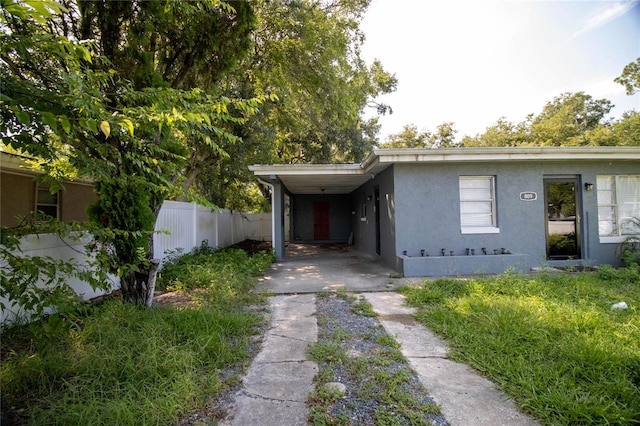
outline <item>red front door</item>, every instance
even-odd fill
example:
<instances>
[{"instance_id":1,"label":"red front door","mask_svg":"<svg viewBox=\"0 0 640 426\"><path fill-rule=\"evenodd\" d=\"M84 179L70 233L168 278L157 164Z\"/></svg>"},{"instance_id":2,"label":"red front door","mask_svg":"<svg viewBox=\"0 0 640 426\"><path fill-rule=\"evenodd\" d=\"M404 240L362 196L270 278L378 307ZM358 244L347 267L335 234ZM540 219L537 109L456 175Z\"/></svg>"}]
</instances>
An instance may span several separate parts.
<instances>
[{"instance_id":1,"label":"red front door","mask_svg":"<svg viewBox=\"0 0 640 426\"><path fill-rule=\"evenodd\" d=\"M314 202L314 240L330 240L329 227L329 203L323 201L321 202Z\"/></svg>"}]
</instances>

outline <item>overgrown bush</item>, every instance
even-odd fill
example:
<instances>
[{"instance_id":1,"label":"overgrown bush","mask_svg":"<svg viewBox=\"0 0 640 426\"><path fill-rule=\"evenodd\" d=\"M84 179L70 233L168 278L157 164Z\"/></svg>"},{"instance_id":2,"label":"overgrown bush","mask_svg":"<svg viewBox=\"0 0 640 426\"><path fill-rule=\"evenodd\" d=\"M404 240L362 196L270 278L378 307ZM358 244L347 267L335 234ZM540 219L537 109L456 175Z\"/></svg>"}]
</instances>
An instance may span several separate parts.
<instances>
[{"instance_id":1,"label":"overgrown bush","mask_svg":"<svg viewBox=\"0 0 640 426\"><path fill-rule=\"evenodd\" d=\"M188 254L177 253L169 256L158 276L157 288L167 290L188 290L196 288L206 288L215 283L218 287L231 278L245 282L251 282L251 278L264 272L275 259L273 252L269 251L261 251L250 257L244 250L233 248L214 248L209 246L206 240Z\"/></svg>"},{"instance_id":2,"label":"overgrown bush","mask_svg":"<svg viewBox=\"0 0 640 426\"><path fill-rule=\"evenodd\" d=\"M625 266L640 266L640 236L634 235L628 237L618 246L617 255ZM627 227L640 233L640 218L631 218L626 224Z\"/></svg>"},{"instance_id":3,"label":"overgrown bush","mask_svg":"<svg viewBox=\"0 0 640 426\"><path fill-rule=\"evenodd\" d=\"M107 424L111 425L178 424L180 418L198 410L204 410L210 398L237 382L237 375L246 361L262 318L258 310L246 308L264 303L265 297L251 291L256 281L251 275L263 272L270 264L269 253L251 258L239 250L198 250L203 253L177 256L163 269L166 282L183 284L185 288L201 287L192 293L184 295L187 302L179 306L167 305L152 308L137 306L113 299L92 307L87 312L62 318L69 325L54 335L43 332L51 325L51 318L5 331L2 336L0 379L2 397L0 401L2 424L59 424L70 425Z\"/></svg>"}]
</instances>

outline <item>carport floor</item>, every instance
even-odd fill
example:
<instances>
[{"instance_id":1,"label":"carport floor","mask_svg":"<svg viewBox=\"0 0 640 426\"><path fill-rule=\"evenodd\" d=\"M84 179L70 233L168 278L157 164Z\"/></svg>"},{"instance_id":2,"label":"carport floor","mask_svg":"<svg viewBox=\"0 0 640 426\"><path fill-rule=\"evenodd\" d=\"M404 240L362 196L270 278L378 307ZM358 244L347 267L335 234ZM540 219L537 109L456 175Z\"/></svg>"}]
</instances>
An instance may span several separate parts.
<instances>
[{"instance_id":1,"label":"carport floor","mask_svg":"<svg viewBox=\"0 0 640 426\"><path fill-rule=\"evenodd\" d=\"M396 285L391 277L394 272L345 246L333 247L306 246L299 248L282 262L276 263L260 285L260 290L276 294L270 298L271 324L264 337L262 348L245 375L242 388L237 392L233 408L222 425L243 426L307 425L308 409L305 399L313 389L313 378L318 370L317 364L307 359L306 348L317 341L317 324L315 316L315 293L335 290L343 288L350 292L363 292L385 329L400 344L402 352L451 425L487 426L534 425L539 424L522 412L490 381L465 365L449 360L446 344L411 317L413 310L404 306L404 296L387 290Z\"/></svg>"}]
</instances>

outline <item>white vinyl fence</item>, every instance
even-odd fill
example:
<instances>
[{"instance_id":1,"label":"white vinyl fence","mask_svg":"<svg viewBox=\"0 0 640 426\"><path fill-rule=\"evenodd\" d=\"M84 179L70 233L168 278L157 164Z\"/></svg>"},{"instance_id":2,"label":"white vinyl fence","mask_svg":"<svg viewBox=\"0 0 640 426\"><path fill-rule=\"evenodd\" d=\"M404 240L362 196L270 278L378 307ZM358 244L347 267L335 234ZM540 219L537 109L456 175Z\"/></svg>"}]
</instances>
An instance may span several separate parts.
<instances>
[{"instance_id":1,"label":"white vinyl fence","mask_svg":"<svg viewBox=\"0 0 640 426\"><path fill-rule=\"evenodd\" d=\"M156 224L157 233L154 238L154 253L156 258L164 260L168 253L179 249L185 254L206 241L210 247L226 247L247 239L263 241L271 241L271 213L248 214L225 211L217 211L192 203L165 201L159 214ZM63 240L54 234L39 234L24 237L21 248L25 256L39 256L81 263L86 256L84 247L88 240L81 241ZM76 279L69 281L70 286L86 300L103 295L117 288L117 279L112 277L112 288L107 291L95 291L85 282ZM11 320L22 313L19 307L4 298L0 300L7 307L0 312L0 323Z\"/></svg>"},{"instance_id":2,"label":"white vinyl fence","mask_svg":"<svg viewBox=\"0 0 640 426\"><path fill-rule=\"evenodd\" d=\"M156 258L163 259L168 252L180 248L187 253L205 241L212 247L225 247L249 239L261 241L271 241L271 213L250 214L246 213L232 213L227 210L217 211L192 203L165 201L156 222L156 234L154 240L154 250Z\"/></svg>"}]
</instances>

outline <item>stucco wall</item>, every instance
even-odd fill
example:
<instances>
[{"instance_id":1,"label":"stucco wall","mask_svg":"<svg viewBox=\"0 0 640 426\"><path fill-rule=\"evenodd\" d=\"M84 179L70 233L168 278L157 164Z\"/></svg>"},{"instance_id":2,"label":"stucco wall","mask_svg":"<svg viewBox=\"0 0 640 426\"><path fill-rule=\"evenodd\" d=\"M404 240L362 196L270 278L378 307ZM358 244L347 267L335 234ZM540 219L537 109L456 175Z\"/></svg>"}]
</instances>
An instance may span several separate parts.
<instances>
[{"instance_id":1,"label":"stucco wall","mask_svg":"<svg viewBox=\"0 0 640 426\"><path fill-rule=\"evenodd\" d=\"M298 241L302 242L314 241L314 202L319 201L324 201L329 202L329 220L330 226L329 231L330 237L328 241L345 243L348 241L351 231L351 203L349 195L295 195L291 197L292 221L290 235L292 241Z\"/></svg>"},{"instance_id":2,"label":"stucco wall","mask_svg":"<svg viewBox=\"0 0 640 426\"><path fill-rule=\"evenodd\" d=\"M395 212L393 167L389 167L352 193L351 198L356 213L353 218L354 240L355 249L371 255L376 255L376 219L374 207L375 203L375 191L378 187L379 195L380 219L380 255L384 263L393 268L397 268L395 229ZM366 217L362 215L362 203L366 204Z\"/></svg>"},{"instance_id":3,"label":"stucco wall","mask_svg":"<svg viewBox=\"0 0 640 426\"><path fill-rule=\"evenodd\" d=\"M396 255L401 256L405 250L408 256L419 256L422 249L435 256L444 248L448 255L451 250L456 255L465 255L465 248L474 248L477 256L484 246L490 254L495 249L505 248L513 253L528 255L529 267L568 262L564 261L549 262L546 258L544 186L544 177L579 177L582 200L583 259L585 264L615 263L615 244L599 244L597 213L597 191L584 191L582 182L596 183L596 174L613 174L640 173L640 165L623 162L614 163L592 162L560 162L548 163L504 162L491 164L470 162L451 164L395 164L396 241ZM460 175L496 175L497 222L500 232L496 234L461 234L458 180ZM534 192L538 195L535 201L520 201L520 192Z\"/></svg>"}]
</instances>

